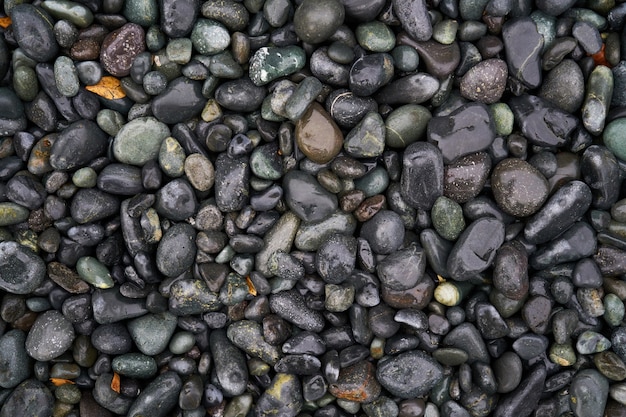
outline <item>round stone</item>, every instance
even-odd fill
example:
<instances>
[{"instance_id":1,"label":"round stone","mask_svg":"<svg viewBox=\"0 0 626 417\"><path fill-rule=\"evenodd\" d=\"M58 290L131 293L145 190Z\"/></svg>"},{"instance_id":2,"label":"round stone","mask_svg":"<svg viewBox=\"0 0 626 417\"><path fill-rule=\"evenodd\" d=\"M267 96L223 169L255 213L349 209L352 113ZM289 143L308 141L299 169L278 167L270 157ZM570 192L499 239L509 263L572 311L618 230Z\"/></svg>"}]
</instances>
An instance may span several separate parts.
<instances>
[{"instance_id":1,"label":"round stone","mask_svg":"<svg viewBox=\"0 0 626 417\"><path fill-rule=\"evenodd\" d=\"M297 144L301 151L310 159L314 162L321 164L331 161L340 151L343 145L343 135L338 127L321 105L317 103L313 103L307 111L297 123L295 133Z\"/></svg>"},{"instance_id":2,"label":"round stone","mask_svg":"<svg viewBox=\"0 0 626 417\"><path fill-rule=\"evenodd\" d=\"M12 241L0 242L0 289L15 294L28 294L37 289L44 279L46 274L46 266L43 260L28 248Z\"/></svg>"},{"instance_id":3,"label":"round stone","mask_svg":"<svg viewBox=\"0 0 626 417\"><path fill-rule=\"evenodd\" d=\"M503 60L494 58L483 61L472 67L462 78L460 84L460 91L462 96L470 100L489 104L497 102L502 96L505 90L508 73L507 68L507 64Z\"/></svg>"},{"instance_id":4,"label":"round stone","mask_svg":"<svg viewBox=\"0 0 626 417\"><path fill-rule=\"evenodd\" d=\"M534 167L525 161L518 159L505 159L496 166L491 176L493 194L498 205L502 210L511 215L518 217L524 217L532 215L541 207L548 197L549 189L548 182L542 174Z\"/></svg>"},{"instance_id":5,"label":"round stone","mask_svg":"<svg viewBox=\"0 0 626 417\"><path fill-rule=\"evenodd\" d=\"M304 0L296 10L293 20L295 32L302 41L312 44L321 43L330 38L344 21L345 13L343 4L337 0Z\"/></svg>"},{"instance_id":6,"label":"round stone","mask_svg":"<svg viewBox=\"0 0 626 417\"><path fill-rule=\"evenodd\" d=\"M196 233L192 226L186 223L178 223L169 228L161 240L157 249L156 262L159 271L169 277L176 277L190 268L195 260L196 252L196 246L195 241Z\"/></svg>"},{"instance_id":7,"label":"round stone","mask_svg":"<svg viewBox=\"0 0 626 417\"><path fill-rule=\"evenodd\" d=\"M153 117L141 117L128 122L118 133L115 138L113 144L113 153L116 159L120 162L132 165L143 166L147 161L157 159L162 142L170 135L169 127Z\"/></svg>"},{"instance_id":8,"label":"round stone","mask_svg":"<svg viewBox=\"0 0 626 417\"><path fill-rule=\"evenodd\" d=\"M49 361L65 353L71 346L74 339L74 329L70 321L65 318L60 312L54 310L50 310L38 316L28 334L25 344L26 352L34 359L40 361Z\"/></svg>"},{"instance_id":9,"label":"round stone","mask_svg":"<svg viewBox=\"0 0 626 417\"><path fill-rule=\"evenodd\" d=\"M204 55L213 55L223 51L229 46L231 41L229 33L226 27L216 21L208 19L198 19L193 28L191 35L191 40L195 49L200 53Z\"/></svg>"},{"instance_id":10,"label":"round stone","mask_svg":"<svg viewBox=\"0 0 626 417\"><path fill-rule=\"evenodd\" d=\"M603 133L603 140L606 147L619 159L626 162L626 118L618 118L607 125Z\"/></svg>"}]
</instances>

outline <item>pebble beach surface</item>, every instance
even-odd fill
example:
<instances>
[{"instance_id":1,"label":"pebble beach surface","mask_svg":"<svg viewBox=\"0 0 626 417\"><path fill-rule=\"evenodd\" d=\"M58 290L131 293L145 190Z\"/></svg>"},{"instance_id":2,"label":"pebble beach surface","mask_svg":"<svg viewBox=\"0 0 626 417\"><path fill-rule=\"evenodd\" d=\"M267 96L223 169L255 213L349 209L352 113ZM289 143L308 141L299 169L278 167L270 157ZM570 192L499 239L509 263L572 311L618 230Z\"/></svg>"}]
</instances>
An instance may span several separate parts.
<instances>
[{"instance_id":1,"label":"pebble beach surface","mask_svg":"<svg viewBox=\"0 0 626 417\"><path fill-rule=\"evenodd\" d=\"M609 0L0 0L0 417L351 417L626 417L626 3Z\"/></svg>"}]
</instances>

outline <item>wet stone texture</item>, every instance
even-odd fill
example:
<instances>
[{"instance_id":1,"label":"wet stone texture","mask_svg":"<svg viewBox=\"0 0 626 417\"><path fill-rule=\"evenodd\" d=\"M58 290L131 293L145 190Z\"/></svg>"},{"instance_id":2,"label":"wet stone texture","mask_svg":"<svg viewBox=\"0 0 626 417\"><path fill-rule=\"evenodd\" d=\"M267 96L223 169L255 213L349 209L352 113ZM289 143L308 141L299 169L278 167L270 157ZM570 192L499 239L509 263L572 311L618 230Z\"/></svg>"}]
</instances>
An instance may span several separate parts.
<instances>
[{"instance_id":1,"label":"wet stone texture","mask_svg":"<svg viewBox=\"0 0 626 417\"><path fill-rule=\"evenodd\" d=\"M188 0L6 1L0 6L0 417L224 416L337 417L616 417L626 415L626 7L621 1L527 0Z\"/></svg>"}]
</instances>

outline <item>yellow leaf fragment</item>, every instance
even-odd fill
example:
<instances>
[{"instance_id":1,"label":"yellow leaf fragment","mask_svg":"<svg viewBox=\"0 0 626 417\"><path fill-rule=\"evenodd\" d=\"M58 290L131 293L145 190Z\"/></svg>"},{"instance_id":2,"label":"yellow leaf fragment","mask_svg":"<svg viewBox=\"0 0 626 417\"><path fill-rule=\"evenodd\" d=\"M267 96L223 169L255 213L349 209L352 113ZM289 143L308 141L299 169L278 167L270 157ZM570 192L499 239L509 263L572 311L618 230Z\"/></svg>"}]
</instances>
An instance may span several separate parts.
<instances>
[{"instance_id":1,"label":"yellow leaf fragment","mask_svg":"<svg viewBox=\"0 0 626 417\"><path fill-rule=\"evenodd\" d=\"M120 99L125 97L126 95L123 89L122 89L120 81L116 78L111 76L103 76L99 83L94 85L86 86L86 90L94 93L104 98L111 100Z\"/></svg>"}]
</instances>

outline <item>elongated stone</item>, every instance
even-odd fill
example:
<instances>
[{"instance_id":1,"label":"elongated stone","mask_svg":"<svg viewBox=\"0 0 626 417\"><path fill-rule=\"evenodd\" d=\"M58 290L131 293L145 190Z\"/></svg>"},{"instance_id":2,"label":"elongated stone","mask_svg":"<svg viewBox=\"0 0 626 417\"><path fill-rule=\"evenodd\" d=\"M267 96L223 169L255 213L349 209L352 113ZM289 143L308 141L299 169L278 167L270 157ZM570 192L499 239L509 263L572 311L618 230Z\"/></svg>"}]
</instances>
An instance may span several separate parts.
<instances>
[{"instance_id":1,"label":"elongated stone","mask_svg":"<svg viewBox=\"0 0 626 417\"><path fill-rule=\"evenodd\" d=\"M224 393L229 396L234 396L242 394L245 391L248 377L248 372L244 354L233 344L228 339L224 330L220 329L211 332L210 337L210 348L213 356L216 376Z\"/></svg>"},{"instance_id":2,"label":"elongated stone","mask_svg":"<svg viewBox=\"0 0 626 417\"><path fill-rule=\"evenodd\" d=\"M390 113L385 122L385 143L389 146L396 148L403 148L421 139L426 131L428 123L432 116L429 110L424 106L413 104L407 104L396 109Z\"/></svg>"},{"instance_id":3,"label":"elongated stone","mask_svg":"<svg viewBox=\"0 0 626 417\"><path fill-rule=\"evenodd\" d=\"M292 374L277 373L272 380L270 385L259 398L255 408L255 415L262 417L268 417L278 415L289 417L295 417L302 408L304 402L302 394L302 386L297 376Z\"/></svg>"},{"instance_id":4,"label":"elongated stone","mask_svg":"<svg viewBox=\"0 0 626 417\"><path fill-rule=\"evenodd\" d=\"M586 93L582 108L582 120L585 127L591 134L596 135L602 133L613 94L613 73L609 68L603 65L598 65L592 72L587 80Z\"/></svg>"},{"instance_id":5,"label":"elongated stone","mask_svg":"<svg viewBox=\"0 0 626 417\"><path fill-rule=\"evenodd\" d=\"M528 417L538 404L545 380L547 375L546 369L543 365L538 365L533 368L531 372L520 384L515 390L502 398L499 402L494 413L494 417L502 417L514 415L522 417Z\"/></svg>"},{"instance_id":6,"label":"elongated stone","mask_svg":"<svg viewBox=\"0 0 626 417\"><path fill-rule=\"evenodd\" d=\"M440 87L439 81L434 77L427 73L419 72L414 74L408 75L397 79L382 88L374 95L377 102L393 105L400 104L420 104L425 102L432 98Z\"/></svg>"},{"instance_id":7,"label":"elongated stone","mask_svg":"<svg viewBox=\"0 0 626 417\"><path fill-rule=\"evenodd\" d=\"M530 265L537 270L546 268L555 265L567 262L576 261L585 257L590 256L595 253L597 244L593 228L584 222L577 222L562 234L540 249L531 256Z\"/></svg>"},{"instance_id":8,"label":"elongated stone","mask_svg":"<svg viewBox=\"0 0 626 417\"><path fill-rule=\"evenodd\" d=\"M506 57L510 74L529 88L536 88L540 85L542 80L541 63L541 54L544 44L544 39L542 35L538 33L537 26L533 20L529 17L522 17L508 20L502 29L502 34L505 48L507 52Z\"/></svg>"},{"instance_id":9,"label":"elongated stone","mask_svg":"<svg viewBox=\"0 0 626 417\"><path fill-rule=\"evenodd\" d=\"M415 2L408 0L393 0L393 6L394 10L399 19L403 29L407 31L411 37L418 41L426 41L430 39L432 35L432 25L427 11L426 3L422 0Z\"/></svg>"},{"instance_id":10,"label":"elongated stone","mask_svg":"<svg viewBox=\"0 0 626 417\"><path fill-rule=\"evenodd\" d=\"M96 288L105 289L113 287L114 283L108 268L94 257L87 256L79 259L76 266L76 269L81 278Z\"/></svg>"},{"instance_id":11,"label":"elongated stone","mask_svg":"<svg viewBox=\"0 0 626 417\"><path fill-rule=\"evenodd\" d=\"M169 371L160 375L155 379L144 389L133 403L127 414L130 417L139 417L147 415L158 417L165 417L177 403L180 390L182 387L182 382L179 376L175 372Z\"/></svg>"},{"instance_id":12,"label":"elongated stone","mask_svg":"<svg viewBox=\"0 0 626 417\"><path fill-rule=\"evenodd\" d=\"M404 153L403 160L403 167L401 177L401 191L403 199L412 207L423 210L429 210L439 196L443 195L443 164L444 160L441 153L434 145L424 142L417 142L408 146Z\"/></svg>"},{"instance_id":13,"label":"elongated stone","mask_svg":"<svg viewBox=\"0 0 626 417\"><path fill-rule=\"evenodd\" d=\"M324 189L313 176L302 171L297 171L293 170L286 174L283 178L283 187L285 194L285 202L298 217L306 222L317 222L325 219L338 208L338 204L336 196Z\"/></svg>"},{"instance_id":14,"label":"elongated stone","mask_svg":"<svg viewBox=\"0 0 626 417\"><path fill-rule=\"evenodd\" d=\"M579 416L591 415L604 410L608 397L609 385L607 380L604 376L594 369L586 369L577 373L573 379L570 388L570 403L575 414Z\"/></svg>"},{"instance_id":15,"label":"elongated stone","mask_svg":"<svg viewBox=\"0 0 626 417\"><path fill-rule=\"evenodd\" d=\"M272 295L269 300L270 309L276 314L288 321L305 330L316 332L320 331L324 328L325 320L320 312L312 310L306 305L303 297L293 290L276 293Z\"/></svg>"},{"instance_id":16,"label":"elongated stone","mask_svg":"<svg viewBox=\"0 0 626 417\"><path fill-rule=\"evenodd\" d=\"M306 61L305 51L297 46L293 45L280 48L276 47L263 47L256 51L250 61L250 68L249 66L250 77L253 83L258 86L264 85L278 78L289 75L302 69Z\"/></svg>"},{"instance_id":17,"label":"elongated stone","mask_svg":"<svg viewBox=\"0 0 626 417\"><path fill-rule=\"evenodd\" d=\"M50 60L57 55L59 47L53 32L53 21L46 11L40 8L27 3L22 4L18 4L11 8L11 17L12 27L15 34L15 38L19 46L28 57L38 62L45 62Z\"/></svg>"},{"instance_id":18,"label":"elongated stone","mask_svg":"<svg viewBox=\"0 0 626 417\"><path fill-rule=\"evenodd\" d=\"M343 135L333 120L323 108L317 103L313 103L300 119L297 121L295 131L296 141L300 149L308 158L317 163L323 164L328 162L334 158L341 150L343 143Z\"/></svg>"},{"instance_id":19,"label":"elongated stone","mask_svg":"<svg viewBox=\"0 0 626 417\"><path fill-rule=\"evenodd\" d=\"M263 337L263 330L260 324L254 321L248 320L241 320L230 325L227 330L227 337L233 344L243 350L248 354L252 356L260 359L266 363L274 366L283 355L279 347L267 343Z\"/></svg>"},{"instance_id":20,"label":"elongated stone","mask_svg":"<svg viewBox=\"0 0 626 417\"><path fill-rule=\"evenodd\" d=\"M266 277L272 276L269 266L269 261L274 254L278 251L289 253L300 224L300 218L294 212L289 211L284 214L266 234L264 237L264 248L256 254L255 262L257 269Z\"/></svg>"}]
</instances>

